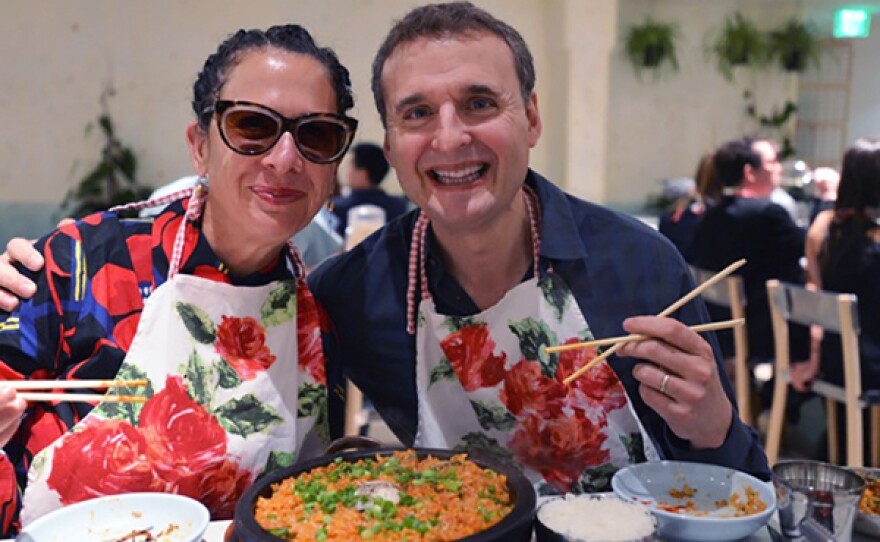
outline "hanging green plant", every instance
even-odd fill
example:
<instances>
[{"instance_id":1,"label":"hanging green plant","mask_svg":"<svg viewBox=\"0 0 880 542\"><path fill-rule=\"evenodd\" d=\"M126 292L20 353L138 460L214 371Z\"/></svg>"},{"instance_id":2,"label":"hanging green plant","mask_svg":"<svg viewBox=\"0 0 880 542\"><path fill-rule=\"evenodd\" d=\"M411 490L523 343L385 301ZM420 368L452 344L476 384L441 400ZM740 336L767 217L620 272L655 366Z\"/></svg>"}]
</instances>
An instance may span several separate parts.
<instances>
[{"instance_id":1,"label":"hanging green plant","mask_svg":"<svg viewBox=\"0 0 880 542\"><path fill-rule=\"evenodd\" d=\"M758 122L762 129L768 129L778 134L776 138L781 138L781 147L778 153L778 159L783 160L795 155L796 150L793 145L792 138L785 132L791 132L790 126L786 127L793 120L797 113L798 109L797 104L788 99L781 108L774 108L770 114L766 115L762 115L758 113L753 94L747 90L743 92L743 97L746 103L746 113L749 117Z\"/></svg>"},{"instance_id":2,"label":"hanging green plant","mask_svg":"<svg viewBox=\"0 0 880 542\"><path fill-rule=\"evenodd\" d=\"M673 71L678 71L679 67L676 51L676 42L679 37L679 32L676 24L659 22L647 17L643 23L632 25L629 29L625 38L626 54L637 75L641 74L644 69L658 70L667 64Z\"/></svg>"},{"instance_id":3,"label":"hanging green plant","mask_svg":"<svg viewBox=\"0 0 880 542\"><path fill-rule=\"evenodd\" d=\"M822 51L817 32L814 27L796 19L791 19L780 27L770 32L769 37L769 52L772 57L779 62L783 69L790 72L803 72L810 66L819 67Z\"/></svg>"},{"instance_id":4,"label":"hanging green plant","mask_svg":"<svg viewBox=\"0 0 880 542\"><path fill-rule=\"evenodd\" d=\"M740 13L736 12L726 18L719 33L711 44L709 50L715 58L718 69L727 80L733 80L733 68L741 65L757 66L765 64L767 55L767 45L765 36L752 22Z\"/></svg>"},{"instance_id":5,"label":"hanging green plant","mask_svg":"<svg viewBox=\"0 0 880 542\"><path fill-rule=\"evenodd\" d=\"M136 156L131 148L123 144L117 137L106 100L115 93L111 87L103 91L100 98L102 112L96 122L102 133L104 140L97 162L94 167L79 180L76 186L70 189L61 204L59 211L60 216L76 218L78 219L94 212L105 210L113 206L145 199L151 192L152 188L139 184L136 179L137 163ZM93 123L89 123L86 127L87 137L93 128Z\"/></svg>"}]
</instances>

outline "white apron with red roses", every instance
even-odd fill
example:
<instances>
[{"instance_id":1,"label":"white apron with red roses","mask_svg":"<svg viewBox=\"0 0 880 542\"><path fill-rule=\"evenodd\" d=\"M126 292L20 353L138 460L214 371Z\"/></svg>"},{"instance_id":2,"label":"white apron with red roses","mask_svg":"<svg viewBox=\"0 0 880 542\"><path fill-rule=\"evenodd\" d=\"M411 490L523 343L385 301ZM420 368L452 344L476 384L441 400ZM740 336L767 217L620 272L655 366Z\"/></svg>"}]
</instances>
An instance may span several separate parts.
<instances>
[{"instance_id":1,"label":"white apron with red roses","mask_svg":"<svg viewBox=\"0 0 880 542\"><path fill-rule=\"evenodd\" d=\"M69 432L49 445L34 458L28 476L21 517L24 525L56 508L99 496L140 491L177 493L196 498L207 506L215 519L230 518L240 494L265 470L291 464L298 455L318 453L326 436L326 389L317 307L303 280L281 281L257 287L238 287L188 275L176 275L154 291L146 301L132 344L118 374L118 379L148 379L147 388L121 388L118 394L140 394L149 398L143 404L102 402Z\"/></svg>"},{"instance_id":2,"label":"white apron with red roses","mask_svg":"<svg viewBox=\"0 0 880 542\"><path fill-rule=\"evenodd\" d=\"M486 451L515 459L541 493L609 491L611 476L622 466L658 457L627 399L625 389L611 368L603 362L567 387L561 381L596 356L596 350L580 350L548 355L542 347L594 338L570 290L552 270L540 278L536 265L535 277L512 288L498 304L474 316L461 317L438 314L433 301L423 287L417 326L417 380L419 419L416 446Z\"/></svg>"}]
</instances>

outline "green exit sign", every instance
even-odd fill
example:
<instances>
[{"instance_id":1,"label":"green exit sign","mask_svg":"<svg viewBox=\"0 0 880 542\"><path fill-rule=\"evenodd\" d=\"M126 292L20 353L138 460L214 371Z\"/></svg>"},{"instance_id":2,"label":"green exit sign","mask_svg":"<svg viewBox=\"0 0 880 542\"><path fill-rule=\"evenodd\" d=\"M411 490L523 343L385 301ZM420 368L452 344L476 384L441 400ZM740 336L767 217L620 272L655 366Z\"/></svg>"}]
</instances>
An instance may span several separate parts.
<instances>
[{"instance_id":1,"label":"green exit sign","mask_svg":"<svg viewBox=\"0 0 880 542\"><path fill-rule=\"evenodd\" d=\"M871 20L871 14L868 9L860 8L842 8L835 12L835 21L833 34L835 38L864 38L869 36Z\"/></svg>"}]
</instances>

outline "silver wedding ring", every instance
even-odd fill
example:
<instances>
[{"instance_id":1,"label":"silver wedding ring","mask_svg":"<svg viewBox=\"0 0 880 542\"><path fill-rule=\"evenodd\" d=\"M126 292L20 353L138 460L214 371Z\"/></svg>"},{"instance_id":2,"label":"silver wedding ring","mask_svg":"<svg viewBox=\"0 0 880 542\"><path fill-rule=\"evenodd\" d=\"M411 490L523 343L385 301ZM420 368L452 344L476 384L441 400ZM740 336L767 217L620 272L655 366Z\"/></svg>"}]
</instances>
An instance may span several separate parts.
<instances>
[{"instance_id":1,"label":"silver wedding ring","mask_svg":"<svg viewBox=\"0 0 880 542\"><path fill-rule=\"evenodd\" d=\"M666 373L663 378L660 386L659 391L664 394L668 393L667 392L669 382L671 375L668 373Z\"/></svg>"}]
</instances>

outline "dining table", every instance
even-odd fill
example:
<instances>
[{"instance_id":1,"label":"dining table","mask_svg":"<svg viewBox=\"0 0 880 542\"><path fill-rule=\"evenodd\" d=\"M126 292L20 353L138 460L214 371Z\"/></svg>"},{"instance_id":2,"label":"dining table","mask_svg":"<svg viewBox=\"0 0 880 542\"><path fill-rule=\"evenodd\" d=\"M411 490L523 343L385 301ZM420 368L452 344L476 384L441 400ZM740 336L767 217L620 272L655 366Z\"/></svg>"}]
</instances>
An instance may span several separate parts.
<instances>
[{"instance_id":1,"label":"dining table","mask_svg":"<svg viewBox=\"0 0 880 542\"><path fill-rule=\"evenodd\" d=\"M232 520L221 520L219 521L211 521L203 537L202 542L224 542L224 536L228 527Z\"/></svg>"},{"instance_id":2,"label":"dining table","mask_svg":"<svg viewBox=\"0 0 880 542\"><path fill-rule=\"evenodd\" d=\"M780 533L778 518L774 515L767 526L763 527L752 535L737 542L783 542L787 540ZM209 526L203 538L202 542L224 542L224 536L230 521L212 521ZM876 538L865 536L859 533L853 533L852 542L876 542Z\"/></svg>"},{"instance_id":3,"label":"dining table","mask_svg":"<svg viewBox=\"0 0 880 542\"><path fill-rule=\"evenodd\" d=\"M775 515L768 524L752 535L737 542L784 542L786 539L781 536L777 517ZM224 537L227 529L231 521L229 520L211 521L200 542L225 542ZM876 542L876 538L866 536L857 532L853 533L852 542ZM13 539L0 539L0 542L14 542Z\"/></svg>"},{"instance_id":4,"label":"dining table","mask_svg":"<svg viewBox=\"0 0 880 542\"><path fill-rule=\"evenodd\" d=\"M750 536L735 542L784 542L794 540L798 542L814 542L808 538L798 538L794 539L783 537L779 522L779 515L778 511L772 514L768 523ZM200 542L225 542L225 534L233 520L215 520L210 522ZM870 542L880 540L880 538L870 536L854 531L849 542ZM660 538L655 542L678 542L672 539ZM14 542L14 539L0 539L0 542ZM28 537L26 542L42 542ZM823 540L820 542L837 542ZM541 499L539 499L539 507Z\"/></svg>"}]
</instances>

